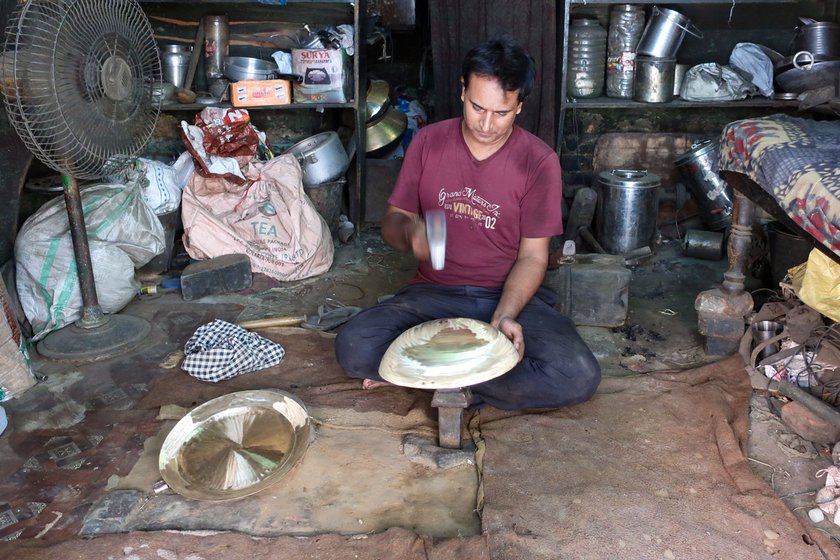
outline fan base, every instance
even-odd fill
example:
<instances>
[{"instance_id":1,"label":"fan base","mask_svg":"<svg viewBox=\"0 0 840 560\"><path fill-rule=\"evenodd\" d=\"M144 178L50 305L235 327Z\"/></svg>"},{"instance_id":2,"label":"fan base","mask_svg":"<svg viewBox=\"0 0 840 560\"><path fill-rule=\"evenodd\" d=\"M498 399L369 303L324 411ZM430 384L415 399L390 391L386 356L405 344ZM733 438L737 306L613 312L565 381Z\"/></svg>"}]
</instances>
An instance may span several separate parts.
<instances>
[{"instance_id":1,"label":"fan base","mask_svg":"<svg viewBox=\"0 0 840 560\"><path fill-rule=\"evenodd\" d=\"M139 317L128 315L108 315L105 323L95 328L82 328L74 324L65 327L46 336L36 347L39 354L47 358L61 360L94 360L110 358L127 352L137 347L147 336L152 329L149 322Z\"/></svg>"}]
</instances>

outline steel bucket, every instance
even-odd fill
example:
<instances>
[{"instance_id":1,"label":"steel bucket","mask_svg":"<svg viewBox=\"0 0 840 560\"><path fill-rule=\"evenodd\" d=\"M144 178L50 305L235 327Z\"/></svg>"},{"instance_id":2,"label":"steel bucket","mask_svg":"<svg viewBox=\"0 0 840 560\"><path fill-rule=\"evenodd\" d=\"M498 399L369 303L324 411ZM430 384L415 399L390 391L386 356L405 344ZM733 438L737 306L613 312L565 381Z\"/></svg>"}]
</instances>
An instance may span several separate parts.
<instances>
[{"instance_id":1,"label":"steel bucket","mask_svg":"<svg viewBox=\"0 0 840 560\"><path fill-rule=\"evenodd\" d=\"M635 75L633 99L640 102L653 103L665 103L674 99L676 59L655 58L641 55L636 57L635 68Z\"/></svg>"},{"instance_id":2,"label":"steel bucket","mask_svg":"<svg viewBox=\"0 0 840 560\"><path fill-rule=\"evenodd\" d=\"M680 156L674 160L674 164L687 183L689 189L702 211L701 217L709 230L716 231L724 229L731 225L732 203L733 194L732 189L718 174L719 168L719 141L710 139L693 144L690 151Z\"/></svg>"},{"instance_id":3,"label":"steel bucket","mask_svg":"<svg viewBox=\"0 0 840 560\"><path fill-rule=\"evenodd\" d=\"M658 58L676 58L677 53L687 32L701 39L703 34L691 22L687 17L676 11L654 6L650 17L637 47L637 54Z\"/></svg>"},{"instance_id":4,"label":"steel bucket","mask_svg":"<svg viewBox=\"0 0 840 560\"><path fill-rule=\"evenodd\" d=\"M618 169L599 173L596 186L599 195L595 218L598 241L609 254L623 254L638 248L652 245L656 231L656 222L659 199L660 178L643 170L625 170Z\"/></svg>"}]
</instances>

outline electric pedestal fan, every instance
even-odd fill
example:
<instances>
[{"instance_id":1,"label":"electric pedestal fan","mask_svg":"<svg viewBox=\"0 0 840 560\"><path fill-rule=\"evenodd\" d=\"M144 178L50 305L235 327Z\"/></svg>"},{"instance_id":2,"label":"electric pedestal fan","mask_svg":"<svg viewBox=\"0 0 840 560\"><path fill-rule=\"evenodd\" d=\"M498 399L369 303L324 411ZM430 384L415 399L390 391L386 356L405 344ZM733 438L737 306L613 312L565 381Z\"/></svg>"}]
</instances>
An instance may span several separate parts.
<instances>
[{"instance_id":1,"label":"electric pedestal fan","mask_svg":"<svg viewBox=\"0 0 840 560\"><path fill-rule=\"evenodd\" d=\"M105 315L99 306L77 180L100 178L118 171L132 160L147 142L155 127L160 112L152 97L152 86L161 81L160 61L151 26L136 0L28 0L17 9L7 30L2 69L2 86L6 108L11 122L28 149L45 164L63 175L64 193L83 304L83 316L75 323L50 334L38 344L38 352L50 358L81 359L112 356L129 350L148 335L151 326L144 319L128 315Z\"/></svg>"}]
</instances>

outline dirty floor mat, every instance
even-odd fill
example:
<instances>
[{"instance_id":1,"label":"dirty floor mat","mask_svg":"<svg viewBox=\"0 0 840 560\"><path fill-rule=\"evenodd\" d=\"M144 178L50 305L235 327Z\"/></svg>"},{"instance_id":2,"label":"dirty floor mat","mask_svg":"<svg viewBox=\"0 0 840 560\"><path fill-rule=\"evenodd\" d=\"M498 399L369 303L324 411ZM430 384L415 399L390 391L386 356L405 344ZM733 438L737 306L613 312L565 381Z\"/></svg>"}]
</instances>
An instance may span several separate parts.
<instances>
[{"instance_id":1,"label":"dirty floor mat","mask_svg":"<svg viewBox=\"0 0 840 560\"><path fill-rule=\"evenodd\" d=\"M805 560L840 557L837 546L817 531L809 532L760 477L753 473L742 451L746 448L750 383L738 357L687 372L624 378L605 378L594 400L579 406L537 414L515 414L489 410L481 411L480 428L485 445L483 478L485 501L482 524L493 558L558 559L640 559L779 558Z\"/></svg>"},{"instance_id":2,"label":"dirty floor mat","mask_svg":"<svg viewBox=\"0 0 840 560\"><path fill-rule=\"evenodd\" d=\"M17 560L88 558L92 559L171 560L273 560L281 558L304 560L387 559L414 560L449 560L455 558L474 560L490 560L485 539L480 536L458 539L437 540L417 535L405 530L396 528L377 535L347 537L328 535L306 538L284 537L265 539L230 533L190 534L162 531L158 532L103 536L90 540L78 539L57 543L39 540L20 541L15 543L0 542L0 558L13 558Z\"/></svg>"},{"instance_id":3,"label":"dirty floor mat","mask_svg":"<svg viewBox=\"0 0 840 560\"><path fill-rule=\"evenodd\" d=\"M435 450L436 426L419 410L402 417L379 413L367 413L327 408L310 408L316 436L298 465L274 484L258 493L233 501L212 502L192 500L173 493L152 494L151 488L160 477L158 469L159 448L175 421L167 422L157 436L146 441L146 448L129 475L119 480L112 478L108 494L92 508L82 529L83 534L174 529L181 530L226 530L261 536L375 533L398 527L435 537L455 537L480 534L480 521L475 511L478 481L475 463L471 453L459 453L459 461L440 468L433 465L431 456L404 452L403 439L410 435L428 443L428 448Z\"/></svg>"},{"instance_id":4,"label":"dirty floor mat","mask_svg":"<svg viewBox=\"0 0 840 560\"><path fill-rule=\"evenodd\" d=\"M156 408L172 404L189 408L220 396L236 391L273 388L293 392L309 406L325 406L350 409L362 412L385 412L401 416L418 407L425 408L431 416L431 392L393 386L378 391L361 391L361 381L348 378L335 360L333 340L331 336L299 328L273 328L259 331L259 334L282 345L287 353L277 366L240 375L218 384L195 379L179 368L184 353L179 350L164 359L162 367L166 367L156 379L151 391L138 403L138 408Z\"/></svg>"}]
</instances>

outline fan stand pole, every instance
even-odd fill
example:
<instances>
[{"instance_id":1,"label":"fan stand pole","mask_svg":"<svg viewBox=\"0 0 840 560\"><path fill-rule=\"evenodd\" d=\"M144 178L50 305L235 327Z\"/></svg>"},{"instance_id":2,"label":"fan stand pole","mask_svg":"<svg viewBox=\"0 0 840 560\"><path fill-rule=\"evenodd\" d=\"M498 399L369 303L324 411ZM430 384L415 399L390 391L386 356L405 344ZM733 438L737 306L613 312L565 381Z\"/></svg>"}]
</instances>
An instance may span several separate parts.
<instances>
[{"instance_id":1,"label":"fan stand pole","mask_svg":"<svg viewBox=\"0 0 840 560\"><path fill-rule=\"evenodd\" d=\"M75 178L68 176L64 176L64 196L69 222L69 226L74 252L80 289L83 303L83 315L75 324L82 328L96 328L108 321L99 304L94 278L86 228L78 185Z\"/></svg>"},{"instance_id":2,"label":"fan stand pole","mask_svg":"<svg viewBox=\"0 0 840 560\"><path fill-rule=\"evenodd\" d=\"M144 319L130 315L105 315L99 305L82 205L77 181L74 177L64 176L64 194L83 305L83 315L75 324L67 326L46 336L37 346L38 353L48 358L80 360L104 359L125 353L133 349L146 339L151 330L151 325Z\"/></svg>"}]
</instances>

